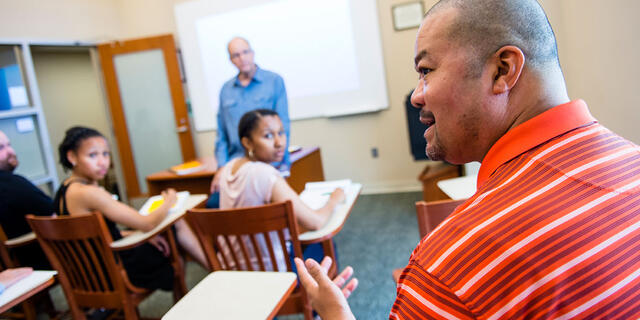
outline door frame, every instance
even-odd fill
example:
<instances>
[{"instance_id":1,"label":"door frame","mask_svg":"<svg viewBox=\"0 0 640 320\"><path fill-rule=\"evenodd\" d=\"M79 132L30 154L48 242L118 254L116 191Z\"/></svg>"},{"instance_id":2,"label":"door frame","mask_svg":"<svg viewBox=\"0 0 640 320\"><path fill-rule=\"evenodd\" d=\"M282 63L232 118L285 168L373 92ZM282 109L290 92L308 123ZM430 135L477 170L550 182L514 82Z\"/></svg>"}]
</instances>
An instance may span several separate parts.
<instances>
[{"instance_id":1,"label":"door frame","mask_svg":"<svg viewBox=\"0 0 640 320\"><path fill-rule=\"evenodd\" d=\"M123 108L120 90L118 85L114 63L115 55L158 49L162 50L164 59L166 72L173 105L175 120L175 128L167 128L167 130L177 130L183 161L195 160L195 151L182 84L175 43L172 34L144 38L104 43L97 46L104 79L104 85L112 118L114 134L118 145L121 163L126 185L126 191L129 198L144 196L139 185L145 181L138 181L135 163Z\"/></svg>"}]
</instances>

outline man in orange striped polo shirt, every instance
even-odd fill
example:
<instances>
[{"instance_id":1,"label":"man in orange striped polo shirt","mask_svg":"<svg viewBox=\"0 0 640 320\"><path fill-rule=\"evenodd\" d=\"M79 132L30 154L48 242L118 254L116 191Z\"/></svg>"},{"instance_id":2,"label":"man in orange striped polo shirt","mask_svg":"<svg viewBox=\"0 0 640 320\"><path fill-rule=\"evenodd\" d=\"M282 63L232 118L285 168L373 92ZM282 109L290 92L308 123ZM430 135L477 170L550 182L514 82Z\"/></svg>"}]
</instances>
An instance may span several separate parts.
<instances>
[{"instance_id":1,"label":"man in orange striped polo shirt","mask_svg":"<svg viewBox=\"0 0 640 320\"><path fill-rule=\"evenodd\" d=\"M571 319L603 318L636 319L640 313L640 148L603 127L591 116L584 101L569 99L558 59L555 37L544 12L535 0L441 0L427 14L417 34L415 64L420 77L411 102L421 110L421 121L430 125L425 134L428 143L426 152L431 159L460 163L481 161L476 193L417 246L399 280L396 301L390 312L390 319ZM344 275L331 282L324 273L324 267L307 260L306 267L298 260L299 277L319 314L325 319L353 319L345 298L354 288L350 283L340 292L345 279Z\"/></svg>"}]
</instances>

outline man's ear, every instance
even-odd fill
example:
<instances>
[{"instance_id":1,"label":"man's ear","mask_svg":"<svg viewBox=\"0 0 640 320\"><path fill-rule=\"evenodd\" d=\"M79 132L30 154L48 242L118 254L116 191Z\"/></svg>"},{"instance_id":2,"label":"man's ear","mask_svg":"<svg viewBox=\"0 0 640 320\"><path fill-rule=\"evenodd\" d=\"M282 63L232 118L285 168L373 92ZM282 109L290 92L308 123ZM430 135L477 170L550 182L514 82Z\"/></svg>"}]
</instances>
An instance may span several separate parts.
<instances>
[{"instance_id":1,"label":"man's ear","mask_svg":"<svg viewBox=\"0 0 640 320\"><path fill-rule=\"evenodd\" d=\"M504 93L512 89L516 84L523 71L525 62L525 56L521 49L515 46L504 46L495 53L496 68L493 85L493 94L499 94Z\"/></svg>"}]
</instances>

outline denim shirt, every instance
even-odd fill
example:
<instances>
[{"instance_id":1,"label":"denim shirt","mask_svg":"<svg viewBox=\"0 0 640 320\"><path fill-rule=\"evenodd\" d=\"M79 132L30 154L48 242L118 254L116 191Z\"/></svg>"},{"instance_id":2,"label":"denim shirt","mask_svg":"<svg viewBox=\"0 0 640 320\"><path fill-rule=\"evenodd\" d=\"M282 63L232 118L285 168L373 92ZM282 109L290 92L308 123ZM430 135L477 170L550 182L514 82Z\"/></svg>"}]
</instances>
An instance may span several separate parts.
<instances>
[{"instance_id":1,"label":"denim shirt","mask_svg":"<svg viewBox=\"0 0 640 320\"><path fill-rule=\"evenodd\" d=\"M282 163L273 164L281 170L289 170L290 164L288 148L290 135L290 123L288 109L288 103L283 79L278 74L258 68L247 87L242 86L237 76L226 82L221 89L218 114L217 115L218 129L215 150L215 155L219 168L234 158L244 156L244 150L238 135L238 127L240 119L246 112L257 109L269 109L277 112L283 124L287 139L287 145Z\"/></svg>"}]
</instances>

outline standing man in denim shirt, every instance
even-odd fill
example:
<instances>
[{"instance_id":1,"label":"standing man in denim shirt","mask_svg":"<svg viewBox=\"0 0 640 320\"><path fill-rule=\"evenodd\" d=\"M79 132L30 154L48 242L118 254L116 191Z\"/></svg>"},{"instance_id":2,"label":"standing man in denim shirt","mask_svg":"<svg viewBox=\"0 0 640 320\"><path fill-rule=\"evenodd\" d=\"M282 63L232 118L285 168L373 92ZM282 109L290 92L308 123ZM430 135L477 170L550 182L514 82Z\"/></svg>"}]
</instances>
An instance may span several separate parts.
<instances>
[{"instance_id":1,"label":"standing man in denim shirt","mask_svg":"<svg viewBox=\"0 0 640 320\"><path fill-rule=\"evenodd\" d=\"M287 137L287 147L290 140L290 124L286 91L282 77L275 73L261 69L254 63L254 52L246 39L238 37L231 40L228 45L229 56L231 61L239 71L238 75L226 82L221 89L219 107L217 118L218 129L215 147L215 155L219 169L232 159L244 155L244 150L238 136L238 124L240 119L246 112L256 109L270 109L276 111L283 123ZM212 181L211 188L213 195L209 200L207 207L217 207L217 194L219 190L219 184L216 175ZM289 152L285 149L285 154L282 162L273 164L282 172L288 173L290 166Z\"/></svg>"}]
</instances>

